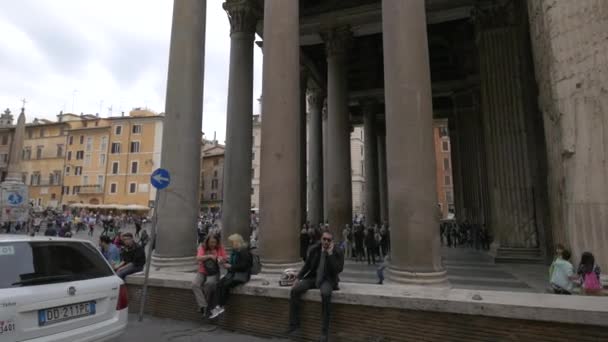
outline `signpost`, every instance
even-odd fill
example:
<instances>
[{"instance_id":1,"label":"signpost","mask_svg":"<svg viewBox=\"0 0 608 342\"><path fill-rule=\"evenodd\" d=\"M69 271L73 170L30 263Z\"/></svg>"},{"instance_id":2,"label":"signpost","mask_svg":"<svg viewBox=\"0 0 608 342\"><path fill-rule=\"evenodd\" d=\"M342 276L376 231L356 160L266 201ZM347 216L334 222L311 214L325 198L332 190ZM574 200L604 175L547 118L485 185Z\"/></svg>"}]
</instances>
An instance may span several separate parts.
<instances>
[{"instance_id":1,"label":"signpost","mask_svg":"<svg viewBox=\"0 0 608 342\"><path fill-rule=\"evenodd\" d=\"M0 206L2 208L2 212L0 213L2 222L26 222L28 218L29 214L28 210L30 205L26 202L28 198L27 187L24 183L7 182L3 182L1 187Z\"/></svg>"},{"instance_id":2,"label":"signpost","mask_svg":"<svg viewBox=\"0 0 608 342\"><path fill-rule=\"evenodd\" d=\"M143 289L140 304L139 316L138 321L141 322L143 318L145 303L147 295L148 281L152 255L155 246L156 238L157 223L159 194L161 190L167 188L170 183L170 173L165 169L159 168L152 173L150 180L151 185L156 188L156 194L154 204L154 216L152 222L152 229L150 243L149 241L148 255L146 259L145 271Z\"/></svg>"}]
</instances>

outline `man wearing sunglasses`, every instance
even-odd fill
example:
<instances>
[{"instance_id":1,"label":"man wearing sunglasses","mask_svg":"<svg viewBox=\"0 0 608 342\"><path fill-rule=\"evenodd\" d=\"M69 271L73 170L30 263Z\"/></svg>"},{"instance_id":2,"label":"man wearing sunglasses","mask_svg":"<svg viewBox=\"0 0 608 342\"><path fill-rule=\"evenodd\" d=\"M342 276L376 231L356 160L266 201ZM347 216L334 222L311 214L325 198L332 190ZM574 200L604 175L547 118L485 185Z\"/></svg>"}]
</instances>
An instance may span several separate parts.
<instances>
[{"instance_id":1,"label":"man wearing sunglasses","mask_svg":"<svg viewBox=\"0 0 608 342\"><path fill-rule=\"evenodd\" d=\"M300 319L299 315L301 303L301 296L310 289L320 289L322 300L322 331L320 341L327 341L328 337L330 317L332 292L338 289L339 275L343 271L344 261L343 251L339 248L335 248L333 235L329 232L323 232L321 242L314 245L309 249L307 258L305 264L299 273L290 293L290 307L288 335L296 335L299 329L300 323Z\"/></svg>"}]
</instances>

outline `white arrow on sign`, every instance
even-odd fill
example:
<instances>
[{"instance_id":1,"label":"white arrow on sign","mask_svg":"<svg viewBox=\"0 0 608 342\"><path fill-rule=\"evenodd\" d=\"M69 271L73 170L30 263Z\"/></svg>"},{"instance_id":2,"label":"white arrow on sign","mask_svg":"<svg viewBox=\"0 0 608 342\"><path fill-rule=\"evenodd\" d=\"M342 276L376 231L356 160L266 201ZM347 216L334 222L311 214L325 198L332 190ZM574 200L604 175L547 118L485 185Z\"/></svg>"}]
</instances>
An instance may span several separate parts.
<instances>
[{"instance_id":1,"label":"white arrow on sign","mask_svg":"<svg viewBox=\"0 0 608 342\"><path fill-rule=\"evenodd\" d=\"M168 182L169 180L169 178L164 177L160 174L157 174L152 177L152 178L156 181L160 183Z\"/></svg>"}]
</instances>

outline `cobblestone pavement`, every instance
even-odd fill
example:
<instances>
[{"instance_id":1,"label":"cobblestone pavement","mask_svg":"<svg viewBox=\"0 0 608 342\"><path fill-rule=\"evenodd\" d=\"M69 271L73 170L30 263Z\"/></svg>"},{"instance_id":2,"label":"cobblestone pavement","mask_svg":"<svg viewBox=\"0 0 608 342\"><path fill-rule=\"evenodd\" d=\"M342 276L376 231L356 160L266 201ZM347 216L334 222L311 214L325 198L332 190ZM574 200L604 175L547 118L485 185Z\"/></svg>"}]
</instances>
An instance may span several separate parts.
<instances>
[{"instance_id":1,"label":"cobblestone pavement","mask_svg":"<svg viewBox=\"0 0 608 342\"><path fill-rule=\"evenodd\" d=\"M165 319L160 319L146 316L141 323L137 321L137 315L129 315L129 323L126 333L120 337L112 340L109 342L211 342L264 342L268 341L279 342L289 341L287 340L275 339L266 339L237 334L218 329L214 326L188 322Z\"/></svg>"}]
</instances>

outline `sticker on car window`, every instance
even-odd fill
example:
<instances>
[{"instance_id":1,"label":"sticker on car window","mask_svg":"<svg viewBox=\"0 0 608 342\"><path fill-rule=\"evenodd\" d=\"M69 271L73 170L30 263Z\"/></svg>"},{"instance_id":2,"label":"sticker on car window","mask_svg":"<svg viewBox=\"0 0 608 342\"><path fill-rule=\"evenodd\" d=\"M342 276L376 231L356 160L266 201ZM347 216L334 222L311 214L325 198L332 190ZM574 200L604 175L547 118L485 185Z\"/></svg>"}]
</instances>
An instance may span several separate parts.
<instances>
[{"instance_id":1,"label":"sticker on car window","mask_svg":"<svg viewBox=\"0 0 608 342\"><path fill-rule=\"evenodd\" d=\"M15 253L14 247L9 245L10 246L0 246L0 256L10 255L14 255Z\"/></svg>"},{"instance_id":2,"label":"sticker on car window","mask_svg":"<svg viewBox=\"0 0 608 342\"><path fill-rule=\"evenodd\" d=\"M12 320L0 320L0 336L8 335L12 333L16 332L16 326L14 321Z\"/></svg>"}]
</instances>

